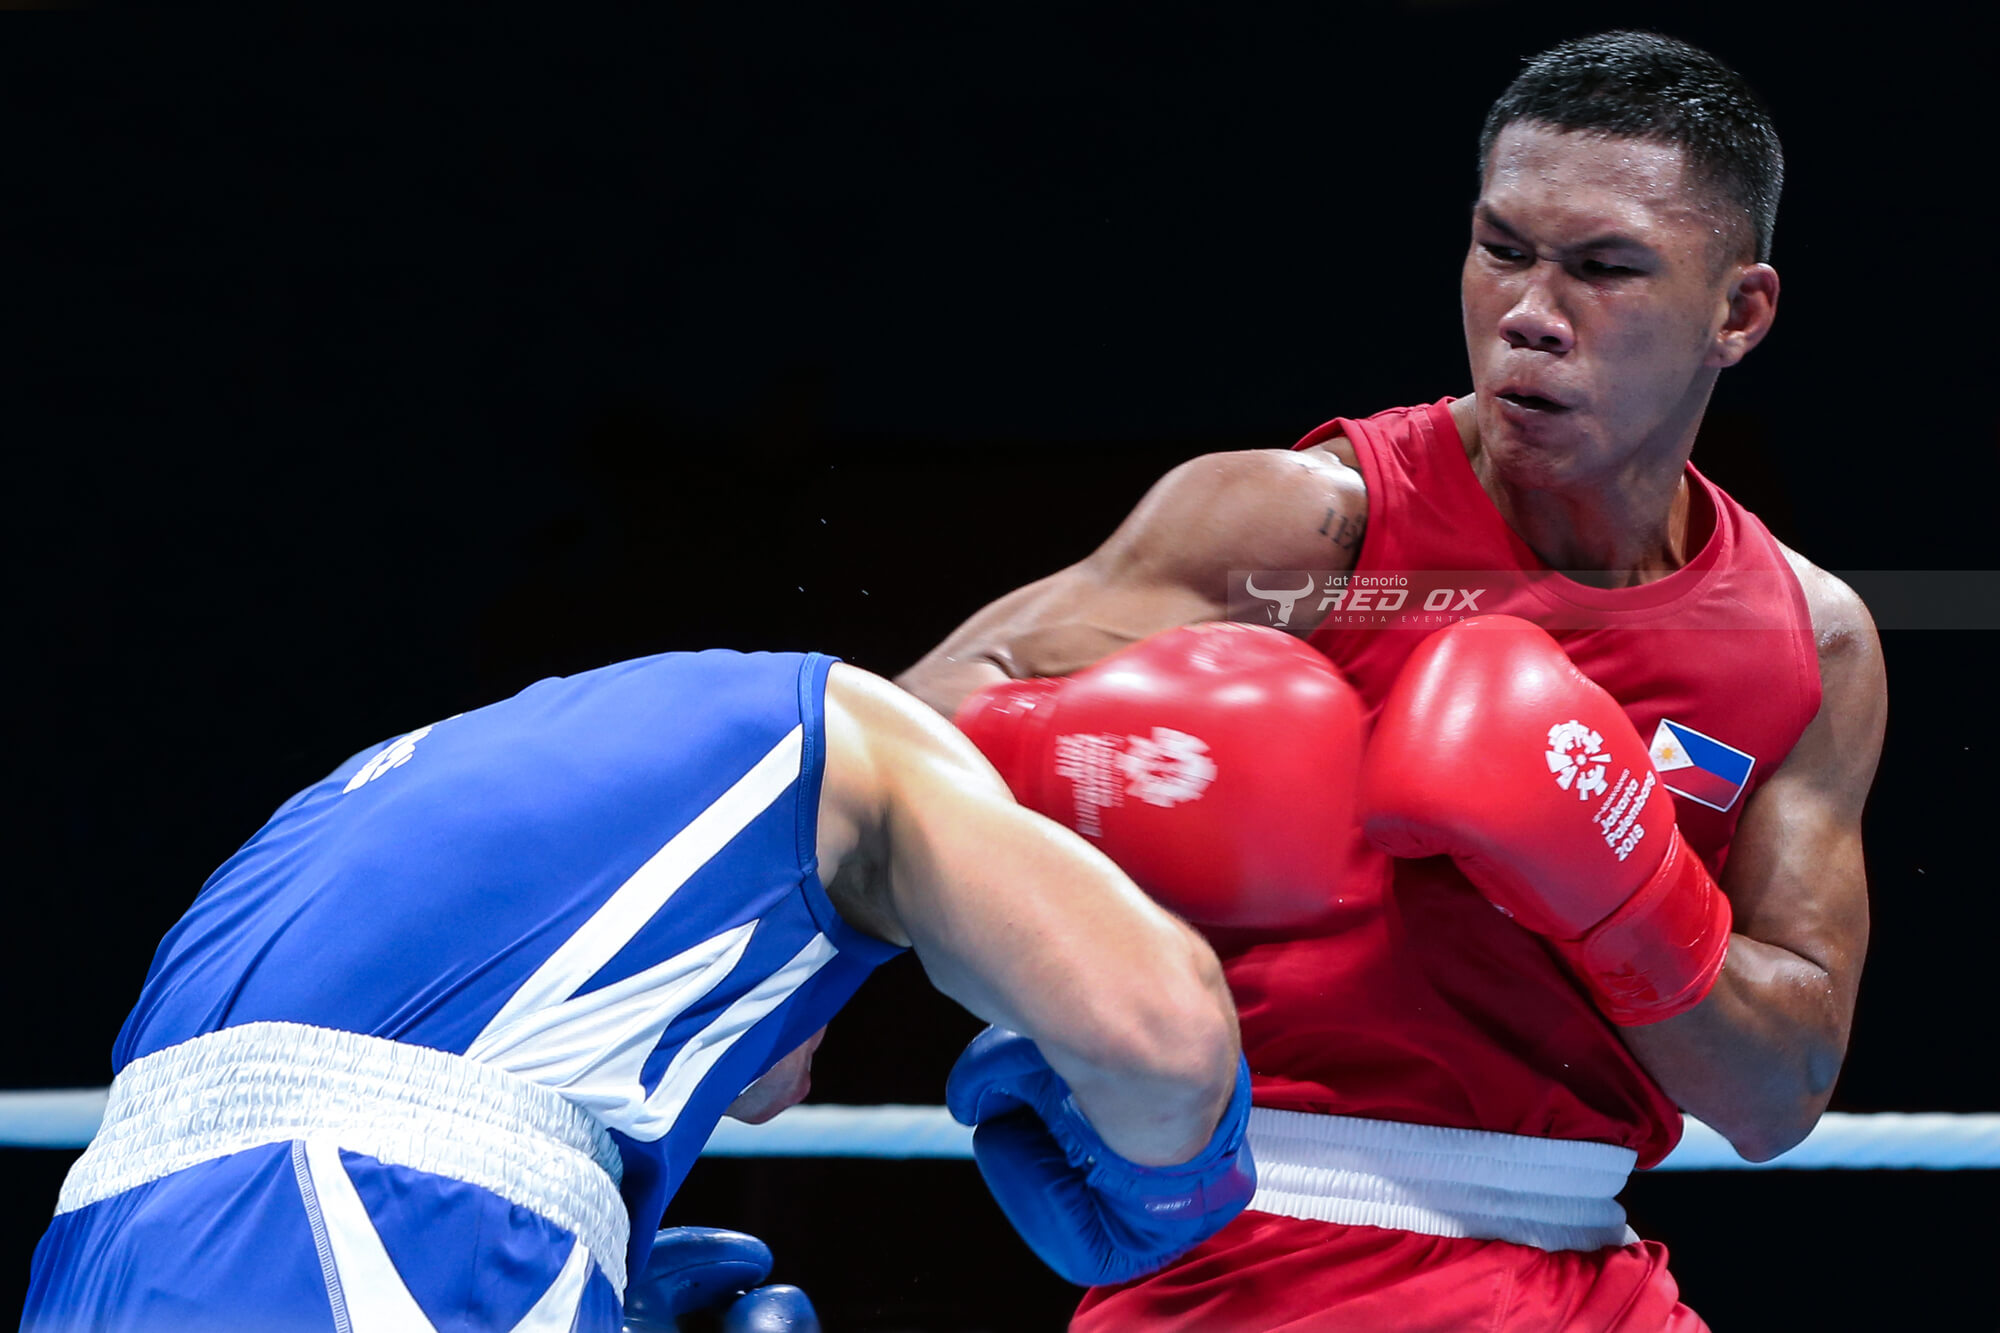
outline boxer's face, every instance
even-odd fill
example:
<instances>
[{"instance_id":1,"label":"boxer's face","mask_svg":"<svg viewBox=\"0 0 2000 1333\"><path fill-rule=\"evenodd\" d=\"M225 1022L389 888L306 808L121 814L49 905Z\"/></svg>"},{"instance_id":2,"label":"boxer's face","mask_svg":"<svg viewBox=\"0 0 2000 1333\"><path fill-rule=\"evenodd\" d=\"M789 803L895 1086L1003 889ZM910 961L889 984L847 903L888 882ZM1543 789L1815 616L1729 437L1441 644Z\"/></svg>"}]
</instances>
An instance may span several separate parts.
<instances>
[{"instance_id":1,"label":"boxer's face","mask_svg":"<svg viewBox=\"0 0 2000 1333\"><path fill-rule=\"evenodd\" d=\"M826 1032L823 1026L804 1043L784 1057L736 1098L724 1114L750 1124L761 1124L803 1100L810 1090L811 1061Z\"/></svg>"},{"instance_id":2,"label":"boxer's face","mask_svg":"<svg viewBox=\"0 0 2000 1333\"><path fill-rule=\"evenodd\" d=\"M1518 121L1501 132L1492 151L1462 274L1462 303L1481 445L1501 471L1519 484L1558 486L1611 477L1634 458L1673 452L1698 422L1717 371L1749 349L1722 335L1734 319L1732 295L1752 265L1739 253L1745 223L1689 184L1677 146L1560 132Z\"/></svg>"}]
</instances>

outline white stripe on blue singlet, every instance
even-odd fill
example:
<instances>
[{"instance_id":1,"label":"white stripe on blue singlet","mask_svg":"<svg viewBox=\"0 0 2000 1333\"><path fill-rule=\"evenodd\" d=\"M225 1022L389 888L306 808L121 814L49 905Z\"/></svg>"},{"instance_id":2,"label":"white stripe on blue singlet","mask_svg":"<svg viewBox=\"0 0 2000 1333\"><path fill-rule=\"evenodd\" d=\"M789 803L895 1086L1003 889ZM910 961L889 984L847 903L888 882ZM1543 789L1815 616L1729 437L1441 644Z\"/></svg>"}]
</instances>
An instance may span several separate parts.
<instances>
[{"instance_id":1,"label":"white stripe on blue singlet","mask_svg":"<svg viewBox=\"0 0 2000 1333\"><path fill-rule=\"evenodd\" d=\"M798 781L802 771L804 728L796 725L742 776L644 863L513 993L466 1050L467 1057L559 1090L606 1125L645 1142L667 1136L704 1077L750 1027L785 1001L838 950L818 934L787 963L734 1002L678 1050L657 1091L650 1099L643 1084L645 1065L671 1025L736 971L761 923L756 919L738 924L659 963L580 995L576 993L642 931L682 886Z\"/></svg>"},{"instance_id":2,"label":"white stripe on blue singlet","mask_svg":"<svg viewBox=\"0 0 2000 1333\"><path fill-rule=\"evenodd\" d=\"M518 1019L567 1000L626 946L673 895L693 875L799 779L803 749L803 726L796 726L748 772L678 832L613 893L608 900L513 993L465 1052L477 1060L482 1047L501 1044L506 1028Z\"/></svg>"},{"instance_id":3,"label":"white stripe on blue singlet","mask_svg":"<svg viewBox=\"0 0 2000 1333\"><path fill-rule=\"evenodd\" d=\"M815 935L790 961L736 1001L678 1050L655 1091L645 1100L643 1115L630 1126L617 1126L634 1137L647 1141L667 1134L707 1074L741 1036L788 998L838 952L825 935Z\"/></svg>"},{"instance_id":4,"label":"white stripe on blue singlet","mask_svg":"<svg viewBox=\"0 0 2000 1333\"><path fill-rule=\"evenodd\" d=\"M633 1133L628 1123L644 1101L643 1066L669 1025L726 979L736 969L759 923L754 919L698 943L679 954L631 976L520 1017L497 1034L483 1035L467 1056L555 1089L611 1127Z\"/></svg>"}]
</instances>

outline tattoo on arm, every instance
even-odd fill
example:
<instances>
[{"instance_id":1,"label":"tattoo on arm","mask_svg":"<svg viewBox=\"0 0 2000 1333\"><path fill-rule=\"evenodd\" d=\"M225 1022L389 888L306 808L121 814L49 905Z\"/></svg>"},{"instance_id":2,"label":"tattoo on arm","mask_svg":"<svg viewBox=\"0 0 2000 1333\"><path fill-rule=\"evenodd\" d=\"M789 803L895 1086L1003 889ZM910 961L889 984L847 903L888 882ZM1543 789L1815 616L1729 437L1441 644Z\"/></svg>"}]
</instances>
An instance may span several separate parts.
<instances>
[{"instance_id":1,"label":"tattoo on arm","mask_svg":"<svg viewBox=\"0 0 2000 1333\"><path fill-rule=\"evenodd\" d=\"M1365 518L1339 514L1332 508L1328 508L1322 523L1317 531L1322 535L1327 536L1338 549L1349 550L1357 549L1361 543L1366 524Z\"/></svg>"}]
</instances>

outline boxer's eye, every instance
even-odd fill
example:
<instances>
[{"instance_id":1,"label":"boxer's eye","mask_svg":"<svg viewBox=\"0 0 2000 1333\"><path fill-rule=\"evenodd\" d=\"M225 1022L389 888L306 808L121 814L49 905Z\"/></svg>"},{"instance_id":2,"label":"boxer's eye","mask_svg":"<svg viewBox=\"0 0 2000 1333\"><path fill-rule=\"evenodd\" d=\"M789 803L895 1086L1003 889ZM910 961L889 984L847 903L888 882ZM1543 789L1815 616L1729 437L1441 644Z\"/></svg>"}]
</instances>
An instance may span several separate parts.
<instances>
[{"instance_id":1,"label":"boxer's eye","mask_svg":"<svg viewBox=\"0 0 2000 1333\"><path fill-rule=\"evenodd\" d=\"M1579 267L1583 275L1590 278L1613 278L1637 275L1641 270L1627 266L1611 264L1595 260L1584 260Z\"/></svg>"},{"instance_id":2,"label":"boxer's eye","mask_svg":"<svg viewBox=\"0 0 2000 1333\"><path fill-rule=\"evenodd\" d=\"M1496 242L1482 242L1481 247L1493 258L1503 263L1519 263L1527 257L1524 251Z\"/></svg>"}]
</instances>

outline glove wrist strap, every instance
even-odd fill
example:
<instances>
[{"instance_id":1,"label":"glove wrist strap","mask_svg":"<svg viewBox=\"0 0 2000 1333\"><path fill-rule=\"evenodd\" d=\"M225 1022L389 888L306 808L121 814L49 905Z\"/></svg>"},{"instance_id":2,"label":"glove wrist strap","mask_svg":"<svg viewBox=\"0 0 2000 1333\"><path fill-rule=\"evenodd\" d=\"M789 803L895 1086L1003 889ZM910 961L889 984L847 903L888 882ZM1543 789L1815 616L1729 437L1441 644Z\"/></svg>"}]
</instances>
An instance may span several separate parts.
<instances>
[{"instance_id":1,"label":"glove wrist strap","mask_svg":"<svg viewBox=\"0 0 2000 1333\"><path fill-rule=\"evenodd\" d=\"M1185 1196L1185 1206L1207 1209L1219 1206L1234 1191L1242 1187L1245 1202L1254 1188L1254 1172L1244 1172L1242 1162L1251 1102L1251 1082L1246 1059L1239 1056L1236 1084L1208 1141L1189 1161L1169 1166L1144 1166L1132 1162L1104 1146L1094 1130L1090 1132L1099 1150L1089 1171L1095 1187L1123 1197L1146 1197L1149 1210L1157 1211L1176 1196Z\"/></svg>"},{"instance_id":2,"label":"glove wrist strap","mask_svg":"<svg viewBox=\"0 0 2000 1333\"><path fill-rule=\"evenodd\" d=\"M1589 990L1601 1011L1615 1023L1628 1026L1656 1023L1690 1010L1705 1000L1725 962L1733 918L1729 901L1675 827L1662 863L1645 885L1610 916L1577 941L1552 941Z\"/></svg>"}]
</instances>

